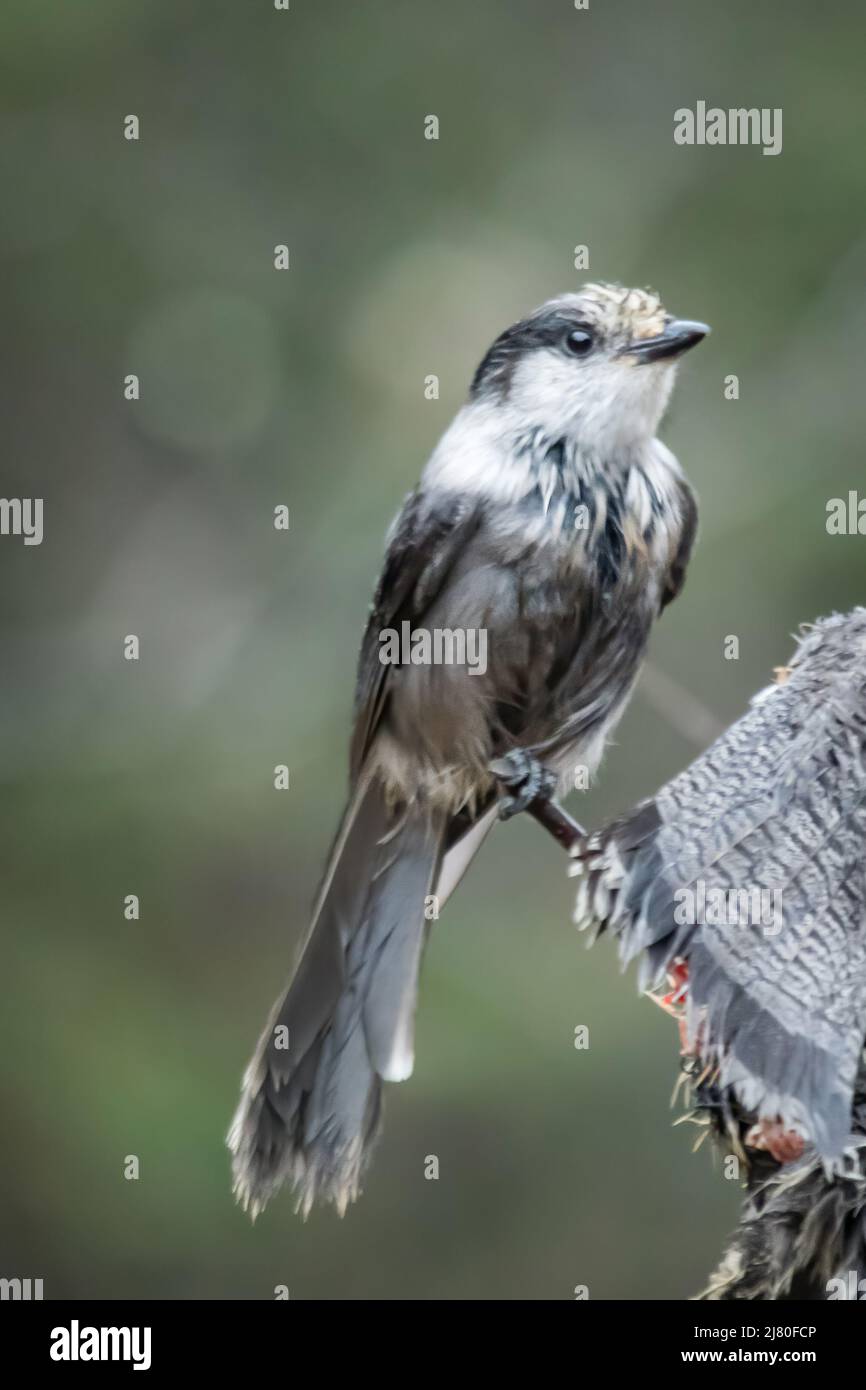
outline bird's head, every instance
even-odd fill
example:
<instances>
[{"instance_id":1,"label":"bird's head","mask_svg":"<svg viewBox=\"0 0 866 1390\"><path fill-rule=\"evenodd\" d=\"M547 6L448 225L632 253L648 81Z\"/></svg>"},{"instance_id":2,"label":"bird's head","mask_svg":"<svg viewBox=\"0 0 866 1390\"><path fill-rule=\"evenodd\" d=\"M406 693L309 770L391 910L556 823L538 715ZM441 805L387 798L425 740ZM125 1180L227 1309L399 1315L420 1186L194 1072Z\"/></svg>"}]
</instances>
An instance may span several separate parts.
<instances>
[{"instance_id":1,"label":"bird's head","mask_svg":"<svg viewBox=\"0 0 866 1390\"><path fill-rule=\"evenodd\" d=\"M474 375L471 392L473 401L496 403L521 426L537 427L552 437L569 435L586 449L603 456L653 438L672 390L678 358L710 332L706 324L672 317L653 292L592 283L575 292L551 300L498 336Z\"/></svg>"}]
</instances>

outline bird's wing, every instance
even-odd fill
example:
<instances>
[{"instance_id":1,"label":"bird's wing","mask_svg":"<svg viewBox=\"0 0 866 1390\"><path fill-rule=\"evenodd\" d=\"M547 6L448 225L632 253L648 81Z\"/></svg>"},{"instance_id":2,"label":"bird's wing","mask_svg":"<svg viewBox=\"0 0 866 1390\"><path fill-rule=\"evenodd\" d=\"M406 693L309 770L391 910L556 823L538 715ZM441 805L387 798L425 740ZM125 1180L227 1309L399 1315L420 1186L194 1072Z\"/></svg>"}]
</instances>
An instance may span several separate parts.
<instances>
[{"instance_id":1,"label":"bird's wing","mask_svg":"<svg viewBox=\"0 0 866 1390\"><path fill-rule=\"evenodd\" d=\"M355 716L350 759L352 779L357 777L387 703L390 667L380 660L381 647L380 635L384 629L399 629L403 620L416 624L439 592L458 555L480 523L477 502L452 493L432 499L420 488L409 494L389 533L385 559L372 603L359 658L355 697Z\"/></svg>"},{"instance_id":2,"label":"bird's wing","mask_svg":"<svg viewBox=\"0 0 866 1390\"><path fill-rule=\"evenodd\" d=\"M616 932L624 960L641 957L643 985L659 981L676 958L686 958L689 969L688 1023L703 1055L719 1060L721 1084L731 1084L747 1109L805 1129L824 1158L838 1161L850 1134L852 1097L866 1024L866 608L819 622L802 640L783 681L754 699L748 712L705 753L654 797L589 841L580 863L576 920Z\"/></svg>"},{"instance_id":3,"label":"bird's wing","mask_svg":"<svg viewBox=\"0 0 866 1390\"><path fill-rule=\"evenodd\" d=\"M661 606L662 610L680 594L684 585L686 572L697 533L698 519L698 509L696 497L690 485L682 478L680 485L680 492L682 515L682 525L677 546L671 561L663 588Z\"/></svg>"}]
</instances>

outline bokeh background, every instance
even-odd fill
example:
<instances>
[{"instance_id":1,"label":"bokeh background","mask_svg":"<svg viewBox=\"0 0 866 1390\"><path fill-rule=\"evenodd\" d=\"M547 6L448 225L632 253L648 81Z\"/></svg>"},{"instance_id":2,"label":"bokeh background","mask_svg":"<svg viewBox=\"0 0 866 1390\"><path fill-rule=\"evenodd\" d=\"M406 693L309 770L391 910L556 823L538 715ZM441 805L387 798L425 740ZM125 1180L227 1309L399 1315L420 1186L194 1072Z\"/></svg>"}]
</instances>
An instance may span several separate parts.
<instances>
[{"instance_id":1,"label":"bokeh background","mask_svg":"<svg viewBox=\"0 0 866 1390\"><path fill-rule=\"evenodd\" d=\"M267 0L6 0L0 45L4 495L44 497L44 544L0 538L3 1005L0 1164L4 1276L44 1277L46 1297L270 1298L285 1283L293 1298L566 1299L583 1283L594 1298L684 1298L701 1287L736 1211L738 1192L667 1108L677 1068L675 1029L620 973L609 943L586 953L570 925L571 890L559 852L530 822L496 832L433 935L425 964L414 1079L389 1091L385 1134L362 1201L341 1221L324 1210L302 1225L284 1195L253 1228L232 1202L223 1140L244 1062L292 960L341 802L355 655L387 523L455 409L489 339L541 299L593 277L654 286L677 313L710 321L714 335L684 367L665 435L702 498L702 534L684 594L657 629L652 664L594 788L573 809L594 825L672 776L785 660L800 621L864 601L864 538L826 535L826 499L864 487L866 321L861 13L855 2L817 8L811 1L596 0L582 13L567 0L297 1L283 14ZM784 149L676 147L672 112L697 102L784 109ZM573 270L574 245L589 245L589 278ZM291 791L273 790L274 764L291 766ZM273 507L291 507L290 533L273 530ZM125 894L140 894L141 921L123 919ZM123 660L125 634L140 636L141 661ZM141 376L141 400L123 400L129 372ZM290 246L290 270L273 269L275 244ZM740 660L722 659L726 635L740 636ZM574 1051L576 1025L589 1024L590 1051ZM439 142L423 139L425 115L440 117ZM740 400L723 398L726 374L740 376ZM138 143L122 138L128 113L141 121ZM440 1181L423 1179L427 1154L439 1156ZM128 1154L140 1157L140 1181L122 1176ZM440 376L440 400L423 397L429 373Z\"/></svg>"}]
</instances>

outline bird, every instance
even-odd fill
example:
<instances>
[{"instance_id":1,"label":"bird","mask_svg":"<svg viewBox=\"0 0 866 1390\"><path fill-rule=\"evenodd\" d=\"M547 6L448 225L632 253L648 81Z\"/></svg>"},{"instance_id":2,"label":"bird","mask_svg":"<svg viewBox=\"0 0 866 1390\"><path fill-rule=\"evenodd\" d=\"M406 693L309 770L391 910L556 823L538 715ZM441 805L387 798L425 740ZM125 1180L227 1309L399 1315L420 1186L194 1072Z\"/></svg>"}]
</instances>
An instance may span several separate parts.
<instances>
[{"instance_id":1,"label":"bird","mask_svg":"<svg viewBox=\"0 0 866 1390\"><path fill-rule=\"evenodd\" d=\"M303 1216L315 1201L333 1204L341 1215L357 1196L381 1124L383 1083L405 1080L412 1072L419 969L428 931L494 823L524 808L540 793L567 785L577 766L593 773L634 686L654 620L682 588L698 522L696 498L675 456L656 436L682 355L706 337L708 325L671 316L653 291L591 283L548 301L498 335L474 372L467 399L441 438L392 525L359 656L349 760L349 798L314 903L309 931L287 991L276 1002L242 1081L241 1098L228 1134L235 1195L254 1218L284 1183L290 1183ZM478 636L476 662L428 658L424 637ZM394 633L408 634L412 645L385 659Z\"/></svg>"},{"instance_id":2,"label":"bird","mask_svg":"<svg viewBox=\"0 0 866 1390\"><path fill-rule=\"evenodd\" d=\"M579 928L615 936L623 962L639 960L639 984L678 1018L682 1063L691 1091L692 1116L745 1164L747 1196L739 1224L703 1297L713 1299L828 1297L829 1280L844 1286L852 1268L866 1284L866 677L866 609L861 607L802 627L794 654L737 720L710 748L653 796L572 847L577 888L574 918Z\"/></svg>"}]
</instances>

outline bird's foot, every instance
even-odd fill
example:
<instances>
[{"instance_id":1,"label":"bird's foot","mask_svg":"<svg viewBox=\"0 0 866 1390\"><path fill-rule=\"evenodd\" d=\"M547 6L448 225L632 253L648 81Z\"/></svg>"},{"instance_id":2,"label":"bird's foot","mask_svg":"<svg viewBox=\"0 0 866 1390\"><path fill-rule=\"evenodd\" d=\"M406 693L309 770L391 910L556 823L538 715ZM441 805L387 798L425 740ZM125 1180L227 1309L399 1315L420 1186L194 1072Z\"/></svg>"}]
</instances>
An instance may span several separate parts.
<instances>
[{"instance_id":1,"label":"bird's foot","mask_svg":"<svg viewBox=\"0 0 866 1390\"><path fill-rule=\"evenodd\" d=\"M521 812L526 811L534 802L551 800L557 786L557 777L539 760L523 749L516 749L490 763L489 768L500 784L507 789L507 794L500 798L498 812L500 820L506 820Z\"/></svg>"}]
</instances>

